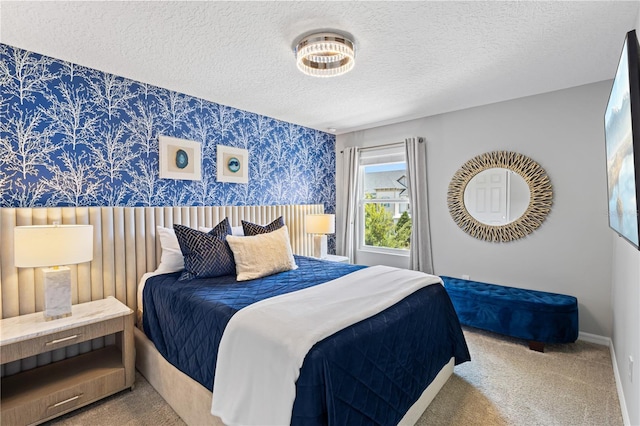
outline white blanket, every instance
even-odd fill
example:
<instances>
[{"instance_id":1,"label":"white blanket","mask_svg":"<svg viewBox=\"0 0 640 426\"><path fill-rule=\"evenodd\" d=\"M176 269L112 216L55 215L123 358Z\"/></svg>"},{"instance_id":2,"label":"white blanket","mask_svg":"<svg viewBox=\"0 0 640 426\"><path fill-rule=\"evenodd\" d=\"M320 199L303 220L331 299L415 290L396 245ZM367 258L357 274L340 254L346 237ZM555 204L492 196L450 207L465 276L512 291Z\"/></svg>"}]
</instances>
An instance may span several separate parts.
<instances>
[{"instance_id":1,"label":"white blanket","mask_svg":"<svg viewBox=\"0 0 640 426\"><path fill-rule=\"evenodd\" d=\"M221 339L217 361L213 392L212 414L219 416L226 425L290 425L293 404L296 392L295 384L305 356L315 343L357 322L375 315L421 288L441 281L439 277L413 271L383 266L374 266L357 271L324 284L263 300L238 311L230 320Z\"/></svg>"}]
</instances>

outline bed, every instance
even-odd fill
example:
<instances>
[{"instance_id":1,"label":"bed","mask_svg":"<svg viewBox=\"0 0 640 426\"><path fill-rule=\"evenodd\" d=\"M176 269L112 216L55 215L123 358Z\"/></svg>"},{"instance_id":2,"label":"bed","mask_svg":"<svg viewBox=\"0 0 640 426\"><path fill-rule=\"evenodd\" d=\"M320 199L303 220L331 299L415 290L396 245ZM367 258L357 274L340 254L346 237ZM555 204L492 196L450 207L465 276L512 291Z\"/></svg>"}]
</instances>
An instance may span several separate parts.
<instances>
[{"instance_id":1,"label":"bed","mask_svg":"<svg viewBox=\"0 0 640 426\"><path fill-rule=\"evenodd\" d=\"M469 353L453 307L438 277L395 268L349 265L293 255L291 269L241 281L240 266L237 273L184 280L184 271L145 277L139 288L142 323L147 347L158 352L166 362L205 389L203 407L212 399L212 412L221 416L226 424L291 424L296 425L385 424L412 423L423 410L410 414L410 409L442 371L445 376L454 364L469 361ZM295 350L296 343L316 333L296 359L283 362ZM225 342L243 331L247 334L245 342L225 350ZM247 242L250 238L227 237L237 263L244 254L235 250L235 241ZM187 422L197 424L216 418L205 416ZM205 235L188 229L190 239ZM261 254L278 250L271 244L268 250L256 251ZM267 311L275 302L276 307L271 316ZM187 265L188 255L181 241ZM277 347L275 353L268 352L273 345ZM270 258L268 264L278 263ZM261 261L255 257L250 263Z\"/></svg>"},{"instance_id":2,"label":"bed","mask_svg":"<svg viewBox=\"0 0 640 426\"><path fill-rule=\"evenodd\" d=\"M43 224L55 222L90 224L94 226L94 260L90 263L72 266L72 296L74 304L114 296L140 314L137 293L139 284L149 271L158 270L163 252L157 228L170 226L175 223L197 228L201 226L213 226L227 216L235 225L246 219L256 223L268 223L281 215L288 226L293 254L306 257L313 252L313 240L304 231L304 215L323 213L323 205L289 205L284 206L153 207L80 207L58 208L5 208L0 210L0 245L5 254L0 261L3 306L2 317L9 317L41 310L41 296L34 274L17 270L12 263L13 228L20 225ZM211 415L212 391L181 371L164 358L140 328L134 330L136 342L136 367L178 414L190 425L221 424L220 419ZM452 373L456 358L453 352L435 372L435 377L420 385L424 390L406 412L399 424L414 424ZM66 357L100 346L100 342L95 341L68 348ZM26 368L51 362L45 358L34 359L26 363ZM15 373L25 367L17 364L4 367ZM446 327L460 327L455 320ZM143 327L141 318L137 326ZM438 288L440 284L429 287ZM448 300L442 306L450 304Z\"/></svg>"}]
</instances>

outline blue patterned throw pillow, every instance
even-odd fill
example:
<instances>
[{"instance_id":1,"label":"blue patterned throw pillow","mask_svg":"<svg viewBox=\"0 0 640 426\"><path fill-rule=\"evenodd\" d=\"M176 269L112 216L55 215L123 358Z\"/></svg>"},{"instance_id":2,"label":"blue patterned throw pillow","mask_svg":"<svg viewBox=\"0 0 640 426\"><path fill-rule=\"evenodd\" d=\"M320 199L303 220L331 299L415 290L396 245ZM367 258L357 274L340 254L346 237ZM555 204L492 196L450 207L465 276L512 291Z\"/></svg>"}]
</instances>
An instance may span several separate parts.
<instances>
[{"instance_id":1,"label":"blue patterned throw pillow","mask_svg":"<svg viewBox=\"0 0 640 426\"><path fill-rule=\"evenodd\" d=\"M284 221L281 215L280 217L275 220L267 225L259 225L249 222L243 220L241 221L245 236L252 236L269 233L279 229L284 226Z\"/></svg>"},{"instance_id":2,"label":"blue patterned throw pillow","mask_svg":"<svg viewBox=\"0 0 640 426\"><path fill-rule=\"evenodd\" d=\"M185 269L179 279L179 281L189 280L195 278L215 277L219 276L235 274L235 263L233 254L226 240L226 236L231 234L231 229L227 217L209 232L205 233L182 225L174 224L174 230L184 258L184 263Z\"/></svg>"}]
</instances>

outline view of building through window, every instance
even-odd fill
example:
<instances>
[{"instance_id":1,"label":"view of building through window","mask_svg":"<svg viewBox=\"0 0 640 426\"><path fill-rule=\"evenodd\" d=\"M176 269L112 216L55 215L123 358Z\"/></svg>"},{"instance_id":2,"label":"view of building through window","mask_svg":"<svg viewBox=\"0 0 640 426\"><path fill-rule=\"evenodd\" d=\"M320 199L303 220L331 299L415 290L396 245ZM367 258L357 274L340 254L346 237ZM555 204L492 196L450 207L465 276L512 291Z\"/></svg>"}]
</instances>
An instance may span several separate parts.
<instances>
[{"instance_id":1,"label":"view of building through window","mask_svg":"<svg viewBox=\"0 0 640 426\"><path fill-rule=\"evenodd\" d=\"M411 232L411 220L408 193L406 182L406 162L396 162L362 166L363 186L363 195L362 204L364 211L364 245L369 246L408 250Z\"/></svg>"}]
</instances>

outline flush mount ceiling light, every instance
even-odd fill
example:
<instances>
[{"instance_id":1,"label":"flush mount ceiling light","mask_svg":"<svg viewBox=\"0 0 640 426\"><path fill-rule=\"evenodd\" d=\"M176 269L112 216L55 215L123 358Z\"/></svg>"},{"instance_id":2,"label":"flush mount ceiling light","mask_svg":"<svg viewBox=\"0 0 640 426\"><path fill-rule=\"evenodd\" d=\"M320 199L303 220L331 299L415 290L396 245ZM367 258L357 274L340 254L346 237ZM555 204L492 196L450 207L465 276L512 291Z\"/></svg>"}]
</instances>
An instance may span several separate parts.
<instances>
[{"instance_id":1,"label":"flush mount ceiling light","mask_svg":"<svg viewBox=\"0 0 640 426\"><path fill-rule=\"evenodd\" d=\"M354 66L355 52L355 46L352 40L341 34L330 32L320 32L303 37L297 44L294 50L297 61L297 67L304 73L311 76L320 77L331 77L341 75L351 70Z\"/></svg>"}]
</instances>

